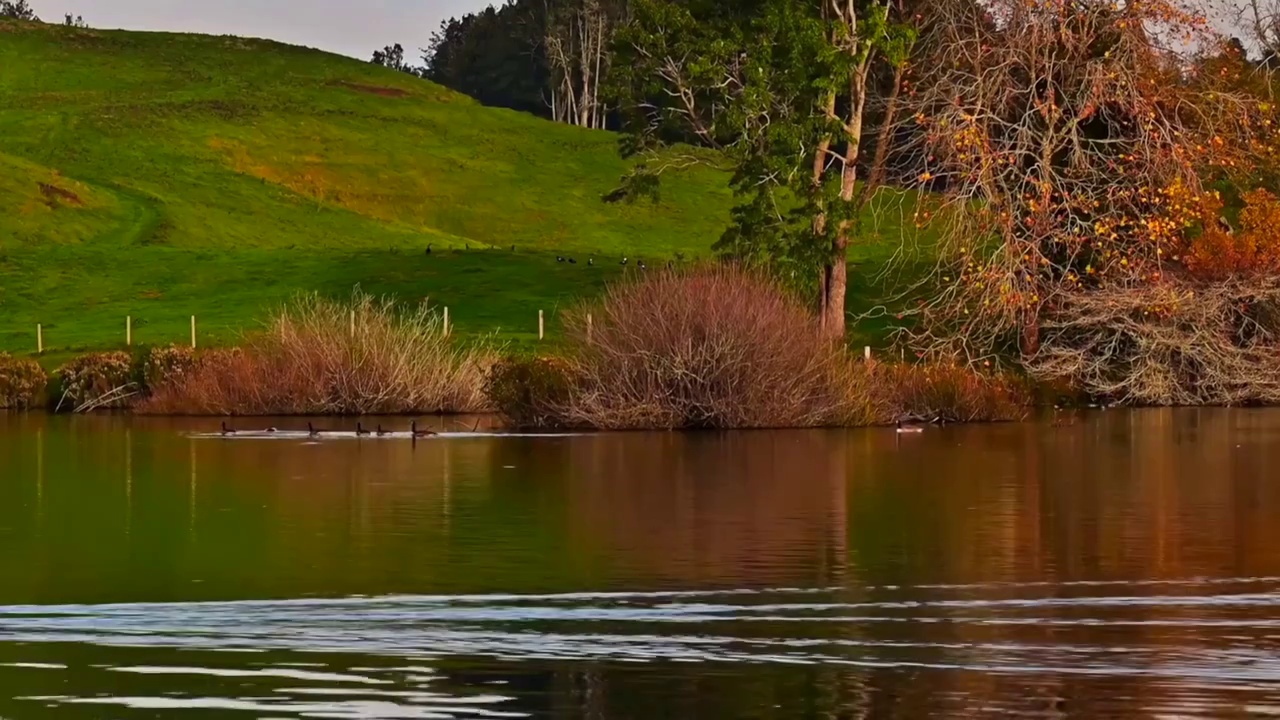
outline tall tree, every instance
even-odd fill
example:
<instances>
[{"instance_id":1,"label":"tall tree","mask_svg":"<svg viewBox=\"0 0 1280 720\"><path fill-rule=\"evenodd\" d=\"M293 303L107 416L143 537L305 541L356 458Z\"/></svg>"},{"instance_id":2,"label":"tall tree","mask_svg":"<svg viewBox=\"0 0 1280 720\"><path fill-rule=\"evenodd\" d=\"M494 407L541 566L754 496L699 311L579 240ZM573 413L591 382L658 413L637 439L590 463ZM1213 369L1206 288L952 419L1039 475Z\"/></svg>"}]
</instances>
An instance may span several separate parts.
<instances>
[{"instance_id":1,"label":"tall tree","mask_svg":"<svg viewBox=\"0 0 1280 720\"><path fill-rule=\"evenodd\" d=\"M835 339L846 333L847 251L861 233L860 218L885 173L874 168L862 178L863 150L876 139L883 148L892 138L897 119L896 99L903 80L902 68L915 42L915 15L908 0L635 0L630 21L619 33L616 61L619 95L628 101L629 148L657 158L670 139L690 135L721 151L734 165L733 187L742 199L720 247L741 255L763 257L772 263L816 279L819 312L824 333ZM648 163L630 180L650 186L661 167ZM875 153L882 169L887 153Z\"/></svg>"},{"instance_id":2,"label":"tall tree","mask_svg":"<svg viewBox=\"0 0 1280 720\"><path fill-rule=\"evenodd\" d=\"M396 43L396 44L385 46L382 50L374 51L371 61L374 64L401 71L408 71L409 69L404 60L404 50L402 44Z\"/></svg>"},{"instance_id":3,"label":"tall tree","mask_svg":"<svg viewBox=\"0 0 1280 720\"><path fill-rule=\"evenodd\" d=\"M585 127L603 128L607 111L601 95L601 87L612 66L612 43L614 33L627 8L626 0L544 0L545 16L542 52L551 74L551 114L553 119Z\"/></svg>"}]
</instances>

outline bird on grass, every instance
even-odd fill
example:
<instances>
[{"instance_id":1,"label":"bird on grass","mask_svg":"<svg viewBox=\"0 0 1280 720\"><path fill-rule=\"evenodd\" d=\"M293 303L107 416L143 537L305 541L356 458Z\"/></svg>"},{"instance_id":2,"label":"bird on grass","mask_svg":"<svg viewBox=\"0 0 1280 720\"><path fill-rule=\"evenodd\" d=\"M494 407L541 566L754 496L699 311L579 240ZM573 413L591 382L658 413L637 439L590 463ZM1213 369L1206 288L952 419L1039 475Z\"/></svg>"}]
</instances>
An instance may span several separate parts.
<instances>
[{"instance_id":1,"label":"bird on grass","mask_svg":"<svg viewBox=\"0 0 1280 720\"><path fill-rule=\"evenodd\" d=\"M371 431L365 430L360 422L357 422L357 428L356 433L357 437L363 436L367 436L371 435Z\"/></svg>"},{"instance_id":2,"label":"bird on grass","mask_svg":"<svg viewBox=\"0 0 1280 720\"><path fill-rule=\"evenodd\" d=\"M566 261L566 259L562 256L557 256L556 259L558 263L562 263Z\"/></svg>"},{"instance_id":3,"label":"bird on grass","mask_svg":"<svg viewBox=\"0 0 1280 720\"><path fill-rule=\"evenodd\" d=\"M571 258L567 259L570 264L577 264L577 263L576 259L571 257Z\"/></svg>"},{"instance_id":4,"label":"bird on grass","mask_svg":"<svg viewBox=\"0 0 1280 720\"><path fill-rule=\"evenodd\" d=\"M639 260L637 263L637 267L642 271L647 269L647 267L643 260Z\"/></svg>"},{"instance_id":5,"label":"bird on grass","mask_svg":"<svg viewBox=\"0 0 1280 720\"><path fill-rule=\"evenodd\" d=\"M630 260L626 257L622 258L620 265L625 266L628 264L628 260Z\"/></svg>"},{"instance_id":6,"label":"bird on grass","mask_svg":"<svg viewBox=\"0 0 1280 720\"><path fill-rule=\"evenodd\" d=\"M588 266L594 266L594 258L589 258L587 262Z\"/></svg>"},{"instance_id":7,"label":"bird on grass","mask_svg":"<svg viewBox=\"0 0 1280 720\"><path fill-rule=\"evenodd\" d=\"M228 427L224 420L221 424L221 435L225 437L226 436L235 435L237 431L234 429Z\"/></svg>"},{"instance_id":8,"label":"bird on grass","mask_svg":"<svg viewBox=\"0 0 1280 720\"><path fill-rule=\"evenodd\" d=\"M430 430L418 430L416 420L411 422L411 436L414 438L428 437L437 435L438 434Z\"/></svg>"},{"instance_id":9,"label":"bird on grass","mask_svg":"<svg viewBox=\"0 0 1280 720\"><path fill-rule=\"evenodd\" d=\"M425 251L426 256L427 255L431 255L432 253L432 244L429 244Z\"/></svg>"}]
</instances>

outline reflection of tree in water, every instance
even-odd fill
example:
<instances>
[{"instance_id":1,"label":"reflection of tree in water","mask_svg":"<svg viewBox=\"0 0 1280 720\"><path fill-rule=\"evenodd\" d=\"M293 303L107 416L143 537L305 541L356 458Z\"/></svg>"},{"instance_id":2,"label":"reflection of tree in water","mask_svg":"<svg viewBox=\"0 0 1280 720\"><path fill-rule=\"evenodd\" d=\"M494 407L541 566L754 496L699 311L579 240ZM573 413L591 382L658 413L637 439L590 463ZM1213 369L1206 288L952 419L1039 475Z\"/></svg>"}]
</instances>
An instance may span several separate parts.
<instances>
[{"instance_id":1,"label":"reflection of tree in water","mask_svg":"<svg viewBox=\"0 0 1280 720\"><path fill-rule=\"evenodd\" d=\"M608 583L624 587L717 588L822 587L840 583L844 571L846 447L838 434L819 432L757 432L732 434L645 434L605 436L568 444L559 465L573 541L608 559Z\"/></svg>"}]
</instances>

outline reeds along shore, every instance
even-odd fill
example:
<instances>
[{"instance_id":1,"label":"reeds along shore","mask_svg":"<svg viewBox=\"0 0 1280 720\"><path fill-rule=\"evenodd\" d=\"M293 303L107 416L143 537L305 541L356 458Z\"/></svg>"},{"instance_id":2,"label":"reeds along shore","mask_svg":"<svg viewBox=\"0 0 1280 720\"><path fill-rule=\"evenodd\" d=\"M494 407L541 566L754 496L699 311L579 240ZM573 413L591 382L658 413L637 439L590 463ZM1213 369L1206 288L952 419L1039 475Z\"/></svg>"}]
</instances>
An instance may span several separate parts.
<instances>
[{"instance_id":1,"label":"reeds along shore","mask_svg":"<svg viewBox=\"0 0 1280 720\"><path fill-rule=\"evenodd\" d=\"M1031 395L1020 379L949 366L867 362L820 336L814 316L804 304L762 275L728 264L688 270L655 272L611 287L601 299L565 313L566 335L553 353L538 356L506 354L492 340L458 340L445 331L443 318L425 306L407 307L357 291L344 303L306 295L273 315L262 330L237 347L197 351L175 347L86 355L63 366L45 392L51 405L66 412L128 406L138 413L202 415L325 415L414 414L498 412L510 426L530 428L653 429L711 429L888 425L903 417L960 422L1015 420L1026 415ZM0 355L0 407L37 407L46 379L35 362Z\"/></svg>"},{"instance_id":2,"label":"reeds along shore","mask_svg":"<svg viewBox=\"0 0 1280 720\"><path fill-rule=\"evenodd\" d=\"M403 309L388 298L376 298L358 291L345 304L310 295L301 298L272 317L265 330L237 348L212 350L197 357L181 373L154 383L149 397L137 406L139 412L165 414L257 415L278 414L334 415L468 413L488 411L489 406L483 392L483 377L496 355L487 342L456 343L445 330L444 319L424 305Z\"/></svg>"}]
</instances>

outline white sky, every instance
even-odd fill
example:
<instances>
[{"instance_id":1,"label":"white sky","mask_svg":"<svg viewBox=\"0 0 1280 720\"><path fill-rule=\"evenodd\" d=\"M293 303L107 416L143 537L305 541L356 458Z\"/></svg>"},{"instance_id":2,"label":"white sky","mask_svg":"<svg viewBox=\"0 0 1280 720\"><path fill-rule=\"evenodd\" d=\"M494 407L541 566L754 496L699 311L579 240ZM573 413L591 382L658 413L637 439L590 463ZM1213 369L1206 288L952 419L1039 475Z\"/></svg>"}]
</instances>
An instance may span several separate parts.
<instances>
[{"instance_id":1,"label":"white sky","mask_svg":"<svg viewBox=\"0 0 1280 720\"><path fill-rule=\"evenodd\" d=\"M496 0L28 0L38 14L45 22L61 22L66 13L80 14L91 27L226 34L267 38L367 59L375 49L398 42L405 46L407 57L418 60L418 49L426 44L443 19L491 5Z\"/></svg>"}]
</instances>

